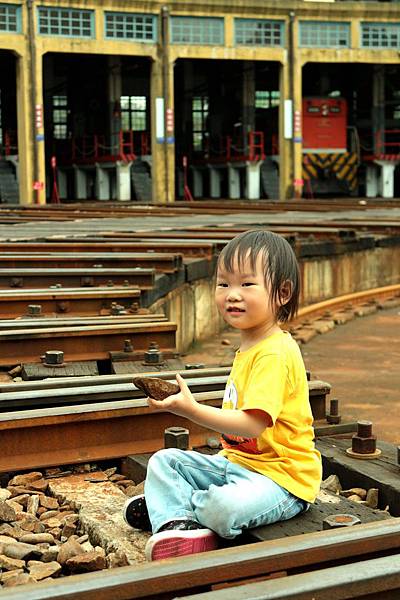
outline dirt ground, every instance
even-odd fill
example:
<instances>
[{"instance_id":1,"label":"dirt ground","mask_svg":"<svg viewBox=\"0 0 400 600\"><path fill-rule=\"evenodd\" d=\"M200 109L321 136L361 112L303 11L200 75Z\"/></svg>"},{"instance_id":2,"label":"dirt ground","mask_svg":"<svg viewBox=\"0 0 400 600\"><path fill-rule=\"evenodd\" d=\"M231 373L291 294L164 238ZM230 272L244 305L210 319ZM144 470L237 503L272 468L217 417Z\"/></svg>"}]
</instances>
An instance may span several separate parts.
<instances>
[{"instance_id":1,"label":"dirt ground","mask_svg":"<svg viewBox=\"0 0 400 600\"><path fill-rule=\"evenodd\" d=\"M332 387L331 393L328 397L327 408L329 410L329 398L339 399L339 409L343 422L363 420L373 421L373 433L379 439L399 445L400 439L400 308L379 311L371 315L354 319L345 324L336 326L332 331L315 337L309 342L301 347L306 367L311 373L312 379L320 379L329 383ZM230 365L239 342L239 334L234 330L229 329L197 346L184 357L185 363L203 363L207 365Z\"/></svg>"}]
</instances>

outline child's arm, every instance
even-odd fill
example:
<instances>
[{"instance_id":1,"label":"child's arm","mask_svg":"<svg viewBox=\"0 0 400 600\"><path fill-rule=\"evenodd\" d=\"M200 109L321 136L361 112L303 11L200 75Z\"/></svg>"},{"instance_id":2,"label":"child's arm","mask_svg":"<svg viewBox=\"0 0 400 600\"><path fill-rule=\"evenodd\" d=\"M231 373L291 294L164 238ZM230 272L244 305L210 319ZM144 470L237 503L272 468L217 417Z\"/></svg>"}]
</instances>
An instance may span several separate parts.
<instances>
[{"instance_id":1,"label":"child's arm","mask_svg":"<svg viewBox=\"0 0 400 600\"><path fill-rule=\"evenodd\" d=\"M218 408L198 403L194 398L183 378L178 373L176 378L180 388L180 393L168 397L162 401L158 401L148 397L148 403L150 407L160 410L167 410L177 415L185 417L196 423L219 432L251 438L258 437L265 429L272 424L270 416L265 412L261 410L222 410Z\"/></svg>"}]
</instances>

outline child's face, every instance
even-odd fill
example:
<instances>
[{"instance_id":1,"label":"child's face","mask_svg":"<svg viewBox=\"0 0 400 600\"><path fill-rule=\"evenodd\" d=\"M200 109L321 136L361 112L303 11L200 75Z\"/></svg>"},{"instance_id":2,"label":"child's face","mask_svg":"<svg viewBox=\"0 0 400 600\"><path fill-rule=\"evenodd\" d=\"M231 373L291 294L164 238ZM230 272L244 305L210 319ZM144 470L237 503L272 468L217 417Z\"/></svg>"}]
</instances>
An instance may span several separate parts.
<instances>
[{"instance_id":1,"label":"child's face","mask_svg":"<svg viewBox=\"0 0 400 600\"><path fill-rule=\"evenodd\" d=\"M226 271L221 264L217 269L217 280L215 296L218 309L221 315L228 324L240 330L262 330L276 324L276 306L271 306L270 291L264 279L262 254L258 254L254 273L252 269L250 260L246 259L240 269L236 258L233 264L233 272Z\"/></svg>"}]
</instances>

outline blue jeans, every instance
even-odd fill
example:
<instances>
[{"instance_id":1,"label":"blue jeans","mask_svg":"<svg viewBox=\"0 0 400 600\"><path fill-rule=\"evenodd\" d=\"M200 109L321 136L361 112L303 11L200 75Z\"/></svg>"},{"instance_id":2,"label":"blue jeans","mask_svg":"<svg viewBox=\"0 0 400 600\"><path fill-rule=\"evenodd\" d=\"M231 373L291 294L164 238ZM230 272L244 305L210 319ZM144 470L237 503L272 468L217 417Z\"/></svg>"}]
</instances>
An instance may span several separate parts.
<instances>
[{"instance_id":1,"label":"blue jeans","mask_svg":"<svg viewBox=\"0 0 400 600\"><path fill-rule=\"evenodd\" d=\"M308 508L308 503L296 497L267 477L235 464L220 455L206 455L191 451L185 451L172 448L158 451L149 460L145 485L145 497L153 532L157 532L167 521L191 518L225 538L233 538L241 534L242 530L289 519Z\"/></svg>"}]
</instances>

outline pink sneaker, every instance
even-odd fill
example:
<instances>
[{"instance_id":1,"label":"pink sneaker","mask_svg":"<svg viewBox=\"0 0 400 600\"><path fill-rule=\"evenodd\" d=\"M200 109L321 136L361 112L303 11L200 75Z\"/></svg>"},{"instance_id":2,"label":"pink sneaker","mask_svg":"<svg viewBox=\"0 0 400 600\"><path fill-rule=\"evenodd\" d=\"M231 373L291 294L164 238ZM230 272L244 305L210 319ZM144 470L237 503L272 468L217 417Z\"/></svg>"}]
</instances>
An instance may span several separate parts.
<instances>
[{"instance_id":1,"label":"pink sneaker","mask_svg":"<svg viewBox=\"0 0 400 600\"><path fill-rule=\"evenodd\" d=\"M200 524L196 530L189 525L188 529L185 528L186 521L172 522L177 524L176 529L166 529L156 533L150 537L146 545L145 550L146 560L151 561L180 556L188 555L213 550L218 547L217 536L212 530L205 528L201 528Z\"/></svg>"}]
</instances>

